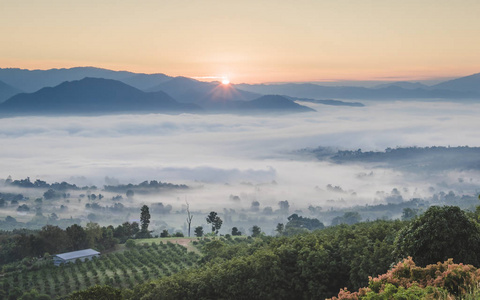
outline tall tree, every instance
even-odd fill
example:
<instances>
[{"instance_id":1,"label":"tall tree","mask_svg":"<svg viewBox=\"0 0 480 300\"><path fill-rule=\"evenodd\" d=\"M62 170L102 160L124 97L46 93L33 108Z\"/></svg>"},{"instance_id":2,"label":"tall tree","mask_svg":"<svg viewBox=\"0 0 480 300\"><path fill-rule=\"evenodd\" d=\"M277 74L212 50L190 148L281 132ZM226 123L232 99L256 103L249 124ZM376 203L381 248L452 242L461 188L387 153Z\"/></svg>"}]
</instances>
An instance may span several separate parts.
<instances>
[{"instance_id":1,"label":"tall tree","mask_svg":"<svg viewBox=\"0 0 480 300\"><path fill-rule=\"evenodd\" d=\"M88 246L92 248L93 247L102 239L102 230L98 223L97 223L90 222L86 224L85 230L87 237Z\"/></svg>"},{"instance_id":2,"label":"tall tree","mask_svg":"<svg viewBox=\"0 0 480 300\"><path fill-rule=\"evenodd\" d=\"M189 210L189 204L186 200L186 202L187 208L186 206L187 213L187 217L186 221L187 219L188 229L188 237L190 237L191 227L191 222L193 218L193 214L192 216Z\"/></svg>"},{"instance_id":3,"label":"tall tree","mask_svg":"<svg viewBox=\"0 0 480 300\"><path fill-rule=\"evenodd\" d=\"M232 236L240 236L241 234L241 233L238 229L237 227L233 227L232 230Z\"/></svg>"},{"instance_id":4,"label":"tall tree","mask_svg":"<svg viewBox=\"0 0 480 300\"><path fill-rule=\"evenodd\" d=\"M221 218L218 216L216 212L212 211L207 217L206 219L207 223L212 225L212 233L214 233L218 234L218 232L221 227L223 222Z\"/></svg>"},{"instance_id":5,"label":"tall tree","mask_svg":"<svg viewBox=\"0 0 480 300\"><path fill-rule=\"evenodd\" d=\"M66 249L67 245L67 235L65 231L57 226L49 225L45 225L39 232L39 236L44 240L45 246L45 251L51 254L55 254L60 253Z\"/></svg>"},{"instance_id":6,"label":"tall tree","mask_svg":"<svg viewBox=\"0 0 480 300\"><path fill-rule=\"evenodd\" d=\"M203 227L201 226L197 226L194 231L196 236L198 237L202 237L204 233L203 231Z\"/></svg>"},{"instance_id":7,"label":"tall tree","mask_svg":"<svg viewBox=\"0 0 480 300\"><path fill-rule=\"evenodd\" d=\"M277 231L278 235L282 235L284 231L284 224L282 223L278 223L276 227L275 231Z\"/></svg>"},{"instance_id":8,"label":"tall tree","mask_svg":"<svg viewBox=\"0 0 480 300\"><path fill-rule=\"evenodd\" d=\"M88 244L87 241L87 235L85 231L81 226L77 224L74 224L69 227L66 228L66 233L71 246L71 249L75 251L76 250L81 250L86 248Z\"/></svg>"},{"instance_id":9,"label":"tall tree","mask_svg":"<svg viewBox=\"0 0 480 300\"><path fill-rule=\"evenodd\" d=\"M254 225L251 230L252 230L252 237L257 237L261 235L261 228L259 226L255 225Z\"/></svg>"},{"instance_id":10,"label":"tall tree","mask_svg":"<svg viewBox=\"0 0 480 300\"><path fill-rule=\"evenodd\" d=\"M141 209L141 213L140 220L141 226L140 235L145 238L150 237L150 232L148 231L148 227L150 222L150 218L151 216L149 212L149 208L147 205L143 205Z\"/></svg>"}]
</instances>

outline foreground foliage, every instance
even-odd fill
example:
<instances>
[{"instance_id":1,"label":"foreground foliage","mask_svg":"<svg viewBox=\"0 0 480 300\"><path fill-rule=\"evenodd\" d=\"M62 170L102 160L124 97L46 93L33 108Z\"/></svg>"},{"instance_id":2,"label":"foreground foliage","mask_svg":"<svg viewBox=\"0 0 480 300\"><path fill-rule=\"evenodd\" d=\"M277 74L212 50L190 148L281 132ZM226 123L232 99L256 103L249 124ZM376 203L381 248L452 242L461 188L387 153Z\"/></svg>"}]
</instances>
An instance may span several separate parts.
<instances>
[{"instance_id":1,"label":"foreground foliage","mask_svg":"<svg viewBox=\"0 0 480 300\"><path fill-rule=\"evenodd\" d=\"M175 269L162 277L154 270L163 264L157 260L152 262L145 249L133 249L138 252L133 257L150 263L131 275L144 281L126 281L118 274L129 274L130 265L113 272L114 277L100 282L90 282L88 289L70 294L70 299L88 299L92 297L110 299L254 299L323 299L337 295L337 299L468 299L479 298L480 271L473 265L454 264L452 259L423 267L424 262L437 257L452 256L456 262L473 261L480 249L478 242L478 224L467 214L452 206L430 207L426 213L410 221L384 221L380 220L349 225L344 224L298 235L272 237L261 235L257 238L232 237L228 235L220 238L213 234L192 243L203 253L197 266L184 271L177 267L185 261L178 260L169 265ZM416 256L395 264L403 253L412 253ZM78 278L75 287L80 289L85 287ZM49 292L36 285L38 292ZM172 254L164 253L166 257L176 257ZM415 265L417 257L422 264ZM92 287L93 283L105 285ZM454 245L457 240L461 248ZM135 248L133 241L128 245Z\"/></svg>"},{"instance_id":2,"label":"foreground foliage","mask_svg":"<svg viewBox=\"0 0 480 300\"><path fill-rule=\"evenodd\" d=\"M368 287L359 289L357 292L350 292L346 288L341 290L337 297L334 297L330 300L339 300L386 299L463 299L469 298L473 299L473 293L478 293L477 289L480 283L480 270L471 265L456 264L450 259L442 263L428 265L423 268L415 265L414 261L410 257L397 264L397 265L386 273L374 278L370 277Z\"/></svg>"},{"instance_id":3,"label":"foreground foliage","mask_svg":"<svg viewBox=\"0 0 480 300\"><path fill-rule=\"evenodd\" d=\"M204 245L207 261L203 267L183 272L135 287L131 299L302 299L321 299L335 295L345 285L352 288L358 288L367 284L369 275L376 275L386 272L393 261L393 244L397 231L405 225L399 221L378 221L351 226L343 225L293 237L266 237L244 247L243 251L229 251L237 248L217 239Z\"/></svg>"},{"instance_id":4,"label":"foreground foliage","mask_svg":"<svg viewBox=\"0 0 480 300\"><path fill-rule=\"evenodd\" d=\"M480 227L478 223L468 217L466 213L456 206L432 206L422 215L413 221L399 232L395 243L397 255L400 258L411 256L418 265L424 266L435 263L444 261L451 258L458 262L480 266Z\"/></svg>"}]
</instances>

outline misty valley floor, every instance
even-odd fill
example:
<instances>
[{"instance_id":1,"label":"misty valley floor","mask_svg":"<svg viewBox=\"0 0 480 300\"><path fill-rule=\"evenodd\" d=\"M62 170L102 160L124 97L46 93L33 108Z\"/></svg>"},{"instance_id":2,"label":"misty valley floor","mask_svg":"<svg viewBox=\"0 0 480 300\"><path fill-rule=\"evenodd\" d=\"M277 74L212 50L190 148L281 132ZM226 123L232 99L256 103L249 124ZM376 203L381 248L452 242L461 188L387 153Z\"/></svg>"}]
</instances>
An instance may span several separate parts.
<instances>
[{"instance_id":1,"label":"misty valley floor","mask_svg":"<svg viewBox=\"0 0 480 300\"><path fill-rule=\"evenodd\" d=\"M85 117L24 117L0 119L1 168L4 179L9 175L16 179L29 177L54 182L66 181L77 184L101 186L114 183L138 183L148 179L191 185L191 190L136 198L142 203L162 202L173 206L173 211L182 209L186 198L194 210L207 211L218 208L220 202L225 209L249 210L253 201L258 201L263 209L267 207L277 208L279 201L288 200L292 210L306 210L307 206L334 207L349 207L368 204L382 204L394 188L401 191L403 199L431 197L435 193L453 191L458 194L474 193L479 185L478 171L461 169L422 174L409 174L395 169L362 163L348 164L336 164L299 155L296 150L321 146L342 149L382 150L399 146L479 146L478 117L480 105L471 103L397 101L393 102L366 102L366 107L338 107L307 103L303 103L315 108L317 112L276 116L196 115L184 114L175 116L158 114ZM75 216L82 215L84 203L77 206L69 204L76 209L69 212ZM241 201L232 201L232 196L238 196ZM327 187L341 187L341 192Z\"/></svg>"}]
</instances>

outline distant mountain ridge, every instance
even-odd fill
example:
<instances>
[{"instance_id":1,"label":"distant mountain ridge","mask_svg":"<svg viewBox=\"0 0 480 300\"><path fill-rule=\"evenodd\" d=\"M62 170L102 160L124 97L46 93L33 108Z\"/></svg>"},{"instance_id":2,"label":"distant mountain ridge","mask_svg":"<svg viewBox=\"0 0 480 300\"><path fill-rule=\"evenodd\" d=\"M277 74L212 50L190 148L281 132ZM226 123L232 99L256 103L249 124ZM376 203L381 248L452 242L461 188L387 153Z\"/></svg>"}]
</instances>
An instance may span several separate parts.
<instances>
[{"instance_id":1,"label":"distant mountain ridge","mask_svg":"<svg viewBox=\"0 0 480 300\"><path fill-rule=\"evenodd\" d=\"M153 112L196 112L201 111L201 108L194 104L179 103L167 94L161 91L157 92L147 93L116 80L97 78L85 78L81 80L62 83L55 87L47 87L33 93L23 93L15 95L0 105L0 113L41 114L54 114L63 113L67 114L100 113Z\"/></svg>"},{"instance_id":2,"label":"distant mountain ridge","mask_svg":"<svg viewBox=\"0 0 480 300\"><path fill-rule=\"evenodd\" d=\"M47 87L53 87L58 85L63 82L68 81L80 80L86 77L101 78L118 80L142 90L152 87L172 78L164 74L144 74L125 71L115 71L106 69L91 67L74 67L76 68L62 69L36 70L30 70L14 68L0 68L0 80L16 88L29 93L37 91L42 88Z\"/></svg>"},{"instance_id":3,"label":"distant mountain ridge","mask_svg":"<svg viewBox=\"0 0 480 300\"><path fill-rule=\"evenodd\" d=\"M255 85L247 84L237 84L236 87L243 90L263 94L279 94L291 97L321 99L329 98L346 99L381 100L382 99L432 99L436 98L453 99L476 99L480 98L480 93L472 91L457 91L442 89L406 89L398 86L392 85L380 88L346 87L323 86L309 83L304 84L300 83L289 83L287 84L259 84Z\"/></svg>"},{"instance_id":4,"label":"distant mountain ridge","mask_svg":"<svg viewBox=\"0 0 480 300\"><path fill-rule=\"evenodd\" d=\"M431 89L430 86L423 84L419 82L397 81L399 82L386 83L375 86L374 88L377 89L385 88L393 86L399 87L403 89L407 89L411 90L416 89Z\"/></svg>"},{"instance_id":5,"label":"distant mountain ridge","mask_svg":"<svg viewBox=\"0 0 480 300\"><path fill-rule=\"evenodd\" d=\"M0 104L5 101L0 107L4 111L23 113L43 112L58 113L62 110L67 113L84 112L110 113L131 110L137 112L143 110L163 111L167 110L186 111L199 111L202 107L204 111L237 113L277 111L290 112L312 111L307 107L295 102L296 100L318 104L357 107L365 106L359 102L340 101L336 99L377 100L432 99L446 99L454 101L464 99L480 99L480 73L451 80L430 87L417 82L401 81L378 85L372 88L345 86L324 86L312 83L261 84L231 84L225 85L218 82L204 82L182 76L174 77L159 73L155 74L146 74L111 70L92 67L77 67L68 69L54 69L46 70L0 69ZM19 94L23 91L31 94ZM89 99L101 99L96 102ZM95 97L89 93L97 93ZM194 104L189 106L179 104ZM64 89L71 86L71 90ZM80 89L81 84L86 85ZM103 79L108 81L97 81Z\"/></svg>"},{"instance_id":6,"label":"distant mountain ridge","mask_svg":"<svg viewBox=\"0 0 480 300\"><path fill-rule=\"evenodd\" d=\"M0 82L0 103L13 96L21 92L22 91L9 85L1 81Z\"/></svg>"},{"instance_id":7,"label":"distant mountain ridge","mask_svg":"<svg viewBox=\"0 0 480 300\"><path fill-rule=\"evenodd\" d=\"M257 99L246 101L233 101L229 99L221 99L217 102L213 101L204 102L203 107L194 103L180 103L163 91L149 92L144 92L119 81L108 79L87 77L81 80L64 82L54 87L47 87L33 93L20 93L0 104L0 114L7 115L25 114L29 115L62 114L99 114L122 113L150 113L154 112L167 113L182 113L187 112L191 113L210 112L245 113L293 113L314 111L313 109L300 105L289 99L279 96L263 96ZM228 90L232 87L218 85L218 89L224 89Z\"/></svg>"}]
</instances>

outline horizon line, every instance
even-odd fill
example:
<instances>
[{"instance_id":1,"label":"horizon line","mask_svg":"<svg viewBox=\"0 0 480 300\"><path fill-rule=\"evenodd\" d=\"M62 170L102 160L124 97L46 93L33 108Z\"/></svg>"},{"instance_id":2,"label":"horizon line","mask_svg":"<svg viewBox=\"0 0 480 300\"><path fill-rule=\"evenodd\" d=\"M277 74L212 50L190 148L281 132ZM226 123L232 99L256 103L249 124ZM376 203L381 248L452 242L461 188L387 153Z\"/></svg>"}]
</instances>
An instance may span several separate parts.
<instances>
[{"instance_id":1,"label":"horizon line","mask_svg":"<svg viewBox=\"0 0 480 300\"><path fill-rule=\"evenodd\" d=\"M322 83L332 84L339 83L365 83L386 82L384 83L393 82L411 82L413 83L418 82L439 81L437 82L443 81L480 74L480 72L463 75L437 76L430 77L420 76L421 77L409 76L388 76L374 77L365 79L351 78L327 78L308 80L274 81L267 81L243 82L236 83L230 80L232 84L249 84L253 85L258 84L286 84L291 83L295 84L306 83L313 83L311 84ZM167 73L159 72L152 72L154 73L131 71L123 68L117 69L113 68L99 67L91 65L85 65L83 66L64 67L42 68L31 68L33 69L18 67L0 67L0 69L9 70L18 70L35 72L36 71L67 70L81 68L90 68L116 72L124 72L139 75L163 75L174 78L179 77L185 77L200 81L213 82L219 80L201 80L204 79L217 79L228 78L225 76L198 76L176 75L168 75Z\"/></svg>"}]
</instances>

